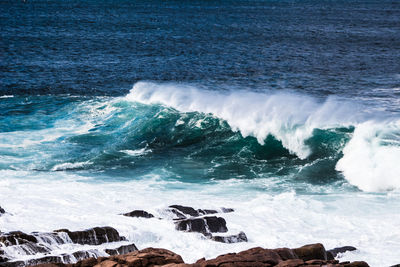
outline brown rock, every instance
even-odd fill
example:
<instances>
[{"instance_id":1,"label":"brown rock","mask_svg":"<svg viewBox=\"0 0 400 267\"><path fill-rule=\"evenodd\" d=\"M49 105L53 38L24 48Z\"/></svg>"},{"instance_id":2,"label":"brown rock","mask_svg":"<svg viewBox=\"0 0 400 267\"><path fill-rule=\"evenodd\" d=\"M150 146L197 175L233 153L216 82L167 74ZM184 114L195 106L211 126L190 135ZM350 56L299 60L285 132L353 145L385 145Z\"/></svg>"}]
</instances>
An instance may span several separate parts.
<instances>
[{"instance_id":1,"label":"brown rock","mask_svg":"<svg viewBox=\"0 0 400 267\"><path fill-rule=\"evenodd\" d=\"M282 260L297 259L299 258L294 252L292 249L286 248L278 248L273 250L278 253Z\"/></svg>"},{"instance_id":2,"label":"brown rock","mask_svg":"<svg viewBox=\"0 0 400 267\"><path fill-rule=\"evenodd\" d=\"M315 244L311 244L303 246L302 247L293 249L293 250L297 255L299 258L304 260L304 261L316 259L325 260L327 260L327 255L325 249L323 245L319 243Z\"/></svg>"},{"instance_id":3,"label":"brown rock","mask_svg":"<svg viewBox=\"0 0 400 267\"><path fill-rule=\"evenodd\" d=\"M290 260L286 260L281 262L277 265L275 266L278 267L295 267L304 265L304 261L300 259L288 259Z\"/></svg>"},{"instance_id":4,"label":"brown rock","mask_svg":"<svg viewBox=\"0 0 400 267\"><path fill-rule=\"evenodd\" d=\"M231 267L235 266L239 267L243 266L258 266L262 267L273 266L279 263L281 259L278 253L273 250L257 247L248 250L237 253L232 253L226 254L219 256L215 259L207 260L202 259L196 262L197 265L201 267L207 267L222 266Z\"/></svg>"},{"instance_id":5,"label":"brown rock","mask_svg":"<svg viewBox=\"0 0 400 267\"><path fill-rule=\"evenodd\" d=\"M369 266L366 262L362 261L356 261L346 264L344 264L344 267L369 267Z\"/></svg>"}]
</instances>

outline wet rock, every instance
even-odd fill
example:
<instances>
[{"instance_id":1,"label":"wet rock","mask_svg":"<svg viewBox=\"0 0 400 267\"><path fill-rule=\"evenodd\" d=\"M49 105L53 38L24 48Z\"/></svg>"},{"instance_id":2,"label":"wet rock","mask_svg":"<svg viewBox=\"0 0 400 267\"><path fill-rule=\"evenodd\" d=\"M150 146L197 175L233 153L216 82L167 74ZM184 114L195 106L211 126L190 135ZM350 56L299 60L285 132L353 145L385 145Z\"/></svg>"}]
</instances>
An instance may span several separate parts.
<instances>
[{"instance_id":1,"label":"wet rock","mask_svg":"<svg viewBox=\"0 0 400 267\"><path fill-rule=\"evenodd\" d=\"M326 251L323 245L319 243L315 244L311 244L303 246L302 247L293 249L293 250L297 256L305 261L309 260L318 259L323 260L327 260L327 256Z\"/></svg>"},{"instance_id":2,"label":"wet rock","mask_svg":"<svg viewBox=\"0 0 400 267\"><path fill-rule=\"evenodd\" d=\"M218 212L216 210L202 209L197 209L197 210L191 207L178 205L170 205L168 211L169 211L176 215L177 219L184 219L190 217L197 217L209 214L214 214Z\"/></svg>"},{"instance_id":3,"label":"wet rock","mask_svg":"<svg viewBox=\"0 0 400 267\"><path fill-rule=\"evenodd\" d=\"M126 245L118 247L119 248L111 249L105 249L105 252L110 255L117 255L126 254L131 252L136 251L138 250L134 243L129 245Z\"/></svg>"},{"instance_id":4,"label":"wet rock","mask_svg":"<svg viewBox=\"0 0 400 267\"><path fill-rule=\"evenodd\" d=\"M0 217L2 213L3 215L5 212L5 211L0 205Z\"/></svg>"},{"instance_id":5,"label":"wet rock","mask_svg":"<svg viewBox=\"0 0 400 267\"><path fill-rule=\"evenodd\" d=\"M148 218L152 218L155 216L153 215L152 214L142 210L135 210L133 211L132 211L128 213L122 214L122 215L130 217L135 217Z\"/></svg>"},{"instance_id":6,"label":"wet rock","mask_svg":"<svg viewBox=\"0 0 400 267\"><path fill-rule=\"evenodd\" d=\"M237 253L232 253L221 255L214 259L208 260L202 259L196 262L193 266L205 267L228 266L235 266L239 267L244 266L256 266L265 267L274 266L282 261L278 253L273 250L269 249L265 249L258 247L254 248Z\"/></svg>"},{"instance_id":7,"label":"wet rock","mask_svg":"<svg viewBox=\"0 0 400 267\"><path fill-rule=\"evenodd\" d=\"M230 208L226 208L222 207L221 209L223 213L227 213L234 212L234 209Z\"/></svg>"},{"instance_id":8,"label":"wet rock","mask_svg":"<svg viewBox=\"0 0 400 267\"><path fill-rule=\"evenodd\" d=\"M32 235L26 234L20 231L12 231L14 232L5 233L1 233L0 236L0 244L1 242L4 246L8 246L19 245L27 243L37 243L37 239Z\"/></svg>"},{"instance_id":9,"label":"wet rock","mask_svg":"<svg viewBox=\"0 0 400 267\"><path fill-rule=\"evenodd\" d=\"M85 245L83 244L92 245L99 245L105 243L111 242L115 242L125 240L125 238L120 236L117 230L111 227L97 227L89 229L82 231L78 231L72 232L67 229L56 230L53 232L63 232L67 233L72 242L75 243Z\"/></svg>"},{"instance_id":10,"label":"wet rock","mask_svg":"<svg viewBox=\"0 0 400 267\"><path fill-rule=\"evenodd\" d=\"M344 253L348 251L354 251L358 249L352 246L344 246L342 247L338 247L327 251L327 254L329 254L334 258L340 253ZM330 258L330 255L327 256L329 257L327 258Z\"/></svg>"},{"instance_id":11,"label":"wet rock","mask_svg":"<svg viewBox=\"0 0 400 267\"><path fill-rule=\"evenodd\" d=\"M207 217L190 219L186 219L180 220L175 222L176 228L177 230L191 232L197 232L205 234L213 233L218 232L227 232L228 230L226 226L226 222L224 218L220 217L212 216Z\"/></svg>"},{"instance_id":12,"label":"wet rock","mask_svg":"<svg viewBox=\"0 0 400 267\"><path fill-rule=\"evenodd\" d=\"M248 240L246 235L244 232L240 232L240 233L236 235L224 236L213 236L212 235L211 240L218 242L227 243L232 243L247 242Z\"/></svg>"}]
</instances>

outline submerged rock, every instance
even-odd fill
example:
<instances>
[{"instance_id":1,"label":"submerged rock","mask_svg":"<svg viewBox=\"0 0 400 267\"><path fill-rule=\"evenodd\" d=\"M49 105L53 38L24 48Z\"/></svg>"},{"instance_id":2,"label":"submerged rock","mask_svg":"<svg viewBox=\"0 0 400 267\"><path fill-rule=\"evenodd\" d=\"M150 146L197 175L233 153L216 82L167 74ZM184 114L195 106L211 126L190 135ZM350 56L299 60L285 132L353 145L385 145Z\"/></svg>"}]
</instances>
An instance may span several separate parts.
<instances>
[{"instance_id":1,"label":"submerged rock","mask_svg":"<svg viewBox=\"0 0 400 267\"><path fill-rule=\"evenodd\" d=\"M232 243L247 242L248 240L246 235L244 232L240 232L240 233L236 235L224 236L213 236L212 235L211 240L218 242L227 243Z\"/></svg>"},{"instance_id":2,"label":"submerged rock","mask_svg":"<svg viewBox=\"0 0 400 267\"><path fill-rule=\"evenodd\" d=\"M105 243L112 242L116 242L125 240L125 238L120 236L117 230L111 227L105 226L107 227L97 227L81 231L76 231L72 232L67 229L54 230L55 233L63 232L67 233L72 242L83 245L87 244L88 245L99 245Z\"/></svg>"},{"instance_id":3,"label":"submerged rock","mask_svg":"<svg viewBox=\"0 0 400 267\"><path fill-rule=\"evenodd\" d=\"M132 211L128 213L122 214L122 215L130 217L135 217L148 218L152 218L155 216L153 215L152 214L142 210L135 210L133 211Z\"/></svg>"},{"instance_id":4,"label":"submerged rock","mask_svg":"<svg viewBox=\"0 0 400 267\"><path fill-rule=\"evenodd\" d=\"M206 235L207 234L219 232L227 232L228 230L226 226L226 222L224 218L220 217L212 216L208 216L210 217L195 218L191 219L183 219L175 222L176 229L180 231L195 232L197 232L202 233Z\"/></svg>"}]
</instances>

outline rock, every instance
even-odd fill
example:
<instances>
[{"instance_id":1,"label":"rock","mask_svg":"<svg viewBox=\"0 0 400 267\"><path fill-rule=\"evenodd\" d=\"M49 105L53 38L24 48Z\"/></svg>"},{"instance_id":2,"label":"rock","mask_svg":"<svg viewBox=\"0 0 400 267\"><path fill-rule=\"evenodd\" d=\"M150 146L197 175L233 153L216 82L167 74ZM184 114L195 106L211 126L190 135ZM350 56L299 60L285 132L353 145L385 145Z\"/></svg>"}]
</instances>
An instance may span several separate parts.
<instances>
[{"instance_id":1,"label":"rock","mask_svg":"<svg viewBox=\"0 0 400 267\"><path fill-rule=\"evenodd\" d=\"M234 209L230 208L226 208L222 207L221 209L223 213L227 213L234 212Z\"/></svg>"},{"instance_id":2,"label":"rock","mask_svg":"<svg viewBox=\"0 0 400 267\"><path fill-rule=\"evenodd\" d=\"M318 259L323 260L327 260L327 256L326 251L323 245L319 243L315 244L311 244L303 246L302 247L293 249L293 250L297 256L305 261L309 260Z\"/></svg>"},{"instance_id":3,"label":"rock","mask_svg":"<svg viewBox=\"0 0 400 267\"><path fill-rule=\"evenodd\" d=\"M205 234L213 233L218 232L227 232L228 230L226 226L226 222L224 218L220 217L212 216L208 217L190 219L186 219L180 220L175 222L176 228L177 230L191 232L197 232Z\"/></svg>"},{"instance_id":4,"label":"rock","mask_svg":"<svg viewBox=\"0 0 400 267\"><path fill-rule=\"evenodd\" d=\"M135 217L148 218L152 218L155 216L145 211L141 210L135 210L133 211L132 211L128 213L122 214L122 215L130 217Z\"/></svg>"},{"instance_id":5,"label":"rock","mask_svg":"<svg viewBox=\"0 0 400 267\"><path fill-rule=\"evenodd\" d=\"M202 259L196 262L193 266L206 267L227 266L225 267L232 266L242 267L247 266L256 266L265 267L274 266L282 261L278 253L273 250L269 249L265 249L258 247L237 253L232 253L226 254L219 256L215 259L207 260Z\"/></svg>"},{"instance_id":6,"label":"rock","mask_svg":"<svg viewBox=\"0 0 400 267\"><path fill-rule=\"evenodd\" d=\"M218 212L216 210L202 209L197 209L197 210L191 207L178 205L172 205L168 207L171 209L167 210L173 213L177 216L177 219L184 219L190 217L197 217L209 214L214 214Z\"/></svg>"},{"instance_id":7,"label":"rock","mask_svg":"<svg viewBox=\"0 0 400 267\"><path fill-rule=\"evenodd\" d=\"M366 262L362 261L356 261L346 264L344 264L344 267L369 267L369 266Z\"/></svg>"},{"instance_id":8,"label":"rock","mask_svg":"<svg viewBox=\"0 0 400 267\"><path fill-rule=\"evenodd\" d=\"M89 229L82 231L78 231L72 232L66 229L55 230L54 232L63 232L67 233L72 242L75 243L85 245L83 244L92 245L99 245L105 243L111 242L115 242L125 240L125 238L120 236L117 230L111 227L97 227Z\"/></svg>"},{"instance_id":9,"label":"rock","mask_svg":"<svg viewBox=\"0 0 400 267\"><path fill-rule=\"evenodd\" d=\"M141 250L122 255L114 256L106 258L91 259L83 260L71 266L76 267L87 267L96 265L97 267L120 266L138 267L147 266L161 266L169 264L182 264L184 263L181 256L170 251L165 249L155 248L148 248Z\"/></svg>"},{"instance_id":10,"label":"rock","mask_svg":"<svg viewBox=\"0 0 400 267\"><path fill-rule=\"evenodd\" d=\"M13 231L15 232L5 233L1 233L0 236L0 243L3 243L6 247L8 246L19 245L27 243L37 243L37 239L32 235L26 234L20 231Z\"/></svg>"},{"instance_id":11,"label":"rock","mask_svg":"<svg viewBox=\"0 0 400 267\"><path fill-rule=\"evenodd\" d=\"M275 266L278 267L295 267L304 265L304 261L301 259L288 259L290 260L286 260L281 262L277 265Z\"/></svg>"},{"instance_id":12,"label":"rock","mask_svg":"<svg viewBox=\"0 0 400 267\"><path fill-rule=\"evenodd\" d=\"M294 259L299 259L299 257L295 254L293 250L288 248L278 248L273 250L278 253L282 260L287 261L285 260Z\"/></svg>"},{"instance_id":13,"label":"rock","mask_svg":"<svg viewBox=\"0 0 400 267\"><path fill-rule=\"evenodd\" d=\"M117 255L126 254L131 252L136 251L138 250L134 243L129 245L126 245L118 247L119 248L111 249L105 249L105 252L110 255Z\"/></svg>"},{"instance_id":14,"label":"rock","mask_svg":"<svg viewBox=\"0 0 400 267\"><path fill-rule=\"evenodd\" d=\"M331 254L334 259L338 254L339 253L344 253L348 251L354 251L358 249L352 246L344 246L342 247L338 247L327 251L327 254ZM328 258L330 258L329 255Z\"/></svg>"},{"instance_id":15,"label":"rock","mask_svg":"<svg viewBox=\"0 0 400 267\"><path fill-rule=\"evenodd\" d=\"M0 205L0 217L2 213L3 215L5 212L5 211Z\"/></svg>"},{"instance_id":16,"label":"rock","mask_svg":"<svg viewBox=\"0 0 400 267\"><path fill-rule=\"evenodd\" d=\"M247 242L248 240L246 235L244 232L240 232L240 233L236 235L224 236L213 236L212 235L211 240L218 242L227 243L232 243Z\"/></svg>"}]
</instances>

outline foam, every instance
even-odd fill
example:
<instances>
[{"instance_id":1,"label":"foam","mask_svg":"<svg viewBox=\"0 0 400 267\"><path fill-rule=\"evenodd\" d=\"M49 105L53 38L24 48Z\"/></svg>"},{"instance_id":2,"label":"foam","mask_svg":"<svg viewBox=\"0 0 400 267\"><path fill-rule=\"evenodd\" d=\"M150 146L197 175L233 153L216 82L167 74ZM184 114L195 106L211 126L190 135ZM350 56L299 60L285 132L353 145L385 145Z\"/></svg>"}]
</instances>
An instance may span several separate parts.
<instances>
[{"instance_id":1,"label":"foam","mask_svg":"<svg viewBox=\"0 0 400 267\"><path fill-rule=\"evenodd\" d=\"M395 121L383 122L373 122L371 121L359 124L355 130L353 137L343 150L344 155L339 161L336 166L337 171L342 171L347 180L352 184L365 191L377 191L400 190L400 120Z\"/></svg>"},{"instance_id":2,"label":"foam","mask_svg":"<svg viewBox=\"0 0 400 267\"><path fill-rule=\"evenodd\" d=\"M356 253L346 253L341 260L365 260L373 266L388 266L400 261L400 256L397 252L400 248L400 233L397 223L400 219L400 214L392 211L399 210L400 195L394 193L386 195L374 195L366 193L318 195L298 195L292 192L270 195L260 191L251 191L247 181L233 179L209 184L186 184L175 181L173 186L167 181L161 181L157 175L144 180L125 182L101 183L81 182L81 177L65 172L39 174L33 179L21 178L27 173L17 171L9 172L0 182L1 205L9 212L0 217L0 222L3 231L21 230L25 232L39 231L46 232L61 228L67 228L74 231L97 226L110 226L115 228L141 249L147 247L163 247L181 254L186 262L192 262L202 257L211 258L223 253L235 252L257 246L270 248L287 246L295 247L314 242L321 242L328 248L352 244L360 250ZM143 209L159 217L165 207L172 204L179 204L192 206L196 208L211 208L229 207L235 209L234 213L218 214L227 220L228 234L236 234L243 230L249 238L249 243L224 244L204 239L201 234L174 231L173 221L165 220L124 217L119 214L136 209ZM57 251L74 251L75 247L61 246ZM252 181L261 185L265 182L261 179ZM387 241L391 241L389 250Z\"/></svg>"}]
</instances>

